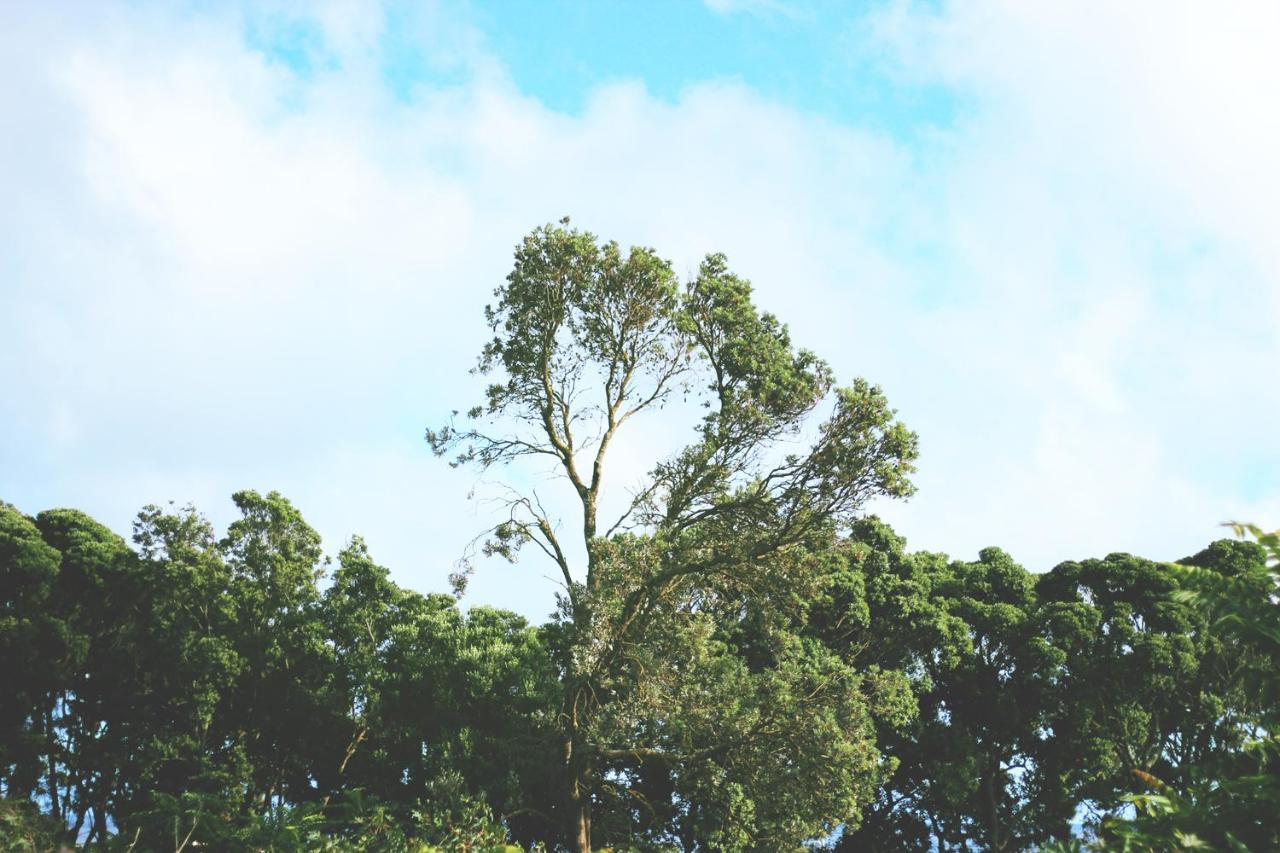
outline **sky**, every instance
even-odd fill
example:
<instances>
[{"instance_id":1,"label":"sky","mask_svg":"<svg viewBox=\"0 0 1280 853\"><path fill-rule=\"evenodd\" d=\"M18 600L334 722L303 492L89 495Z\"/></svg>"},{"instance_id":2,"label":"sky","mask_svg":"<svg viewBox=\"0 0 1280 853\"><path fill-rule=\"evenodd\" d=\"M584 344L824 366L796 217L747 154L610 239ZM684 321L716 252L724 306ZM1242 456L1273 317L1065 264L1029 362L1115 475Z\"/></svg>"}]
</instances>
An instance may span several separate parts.
<instances>
[{"instance_id":1,"label":"sky","mask_svg":"<svg viewBox=\"0 0 1280 853\"><path fill-rule=\"evenodd\" d=\"M715 250L755 284L757 298L842 377L875 381L921 440L916 496L871 507L916 547L967 559L996 544L1034 571L1119 550L1172 561L1201 549L1233 518L1280 527L1280 157L1280 5L1269 3L794 2L790 1L324 3L6 3L0 6L0 415L0 497L27 512L77 506L124 534L143 504L193 503L220 527L233 519L236 489L281 490L322 534L331 554L358 533L402 585L442 592L456 560L493 516L485 483L430 456L422 433L479 397L471 368L485 336L482 312L524 233L563 216L606 239L655 247L684 276ZM544 618L554 604L551 568L526 555L519 564L483 563L463 600ZM621 452L620 480L639 477L657 454L689 437L689 423L672 412L654 416Z\"/></svg>"}]
</instances>

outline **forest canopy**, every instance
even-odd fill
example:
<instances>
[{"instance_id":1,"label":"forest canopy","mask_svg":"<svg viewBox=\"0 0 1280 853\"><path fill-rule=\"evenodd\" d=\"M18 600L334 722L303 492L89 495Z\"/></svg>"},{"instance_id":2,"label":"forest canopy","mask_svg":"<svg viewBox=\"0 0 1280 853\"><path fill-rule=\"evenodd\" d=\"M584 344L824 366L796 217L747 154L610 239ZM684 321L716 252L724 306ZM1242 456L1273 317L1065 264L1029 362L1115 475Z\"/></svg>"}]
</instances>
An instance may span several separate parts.
<instances>
[{"instance_id":1,"label":"forest canopy","mask_svg":"<svg viewBox=\"0 0 1280 853\"><path fill-rule=\"evenodd\" d=\"M490 385L467 414L426 432L433 451L492 476L529 463L570 496L566 513L510 480L500 519L478 539L483 554L545 561L560 579L558 610L543 624L457 599L474 564L458 572L454 595L402 589L358 536L327 557L319 536L284 495L241 491L232 496L240 517L220 533L193 507L143 507L127 539L72 508L26 513L0 503L0 838L12 849L46 849L64 839L97 849L455 849L776 850L1167 849L1173 845L1268 851L1280 845L1280 800L1274 762L1280 654L1275 537L1247 527L1173 566L1127 554L1098 555L1034 575L997 547L966 561L908 549L904 538L866 510L869 501L909 497L918 444L877 385L857 377L841 385L826 362L793 342L786 324L754 304L751 284L714 253L683 283L656 250L605 242L562 221L527 235L485 315L492 335L476 363ZM618 514L609 450L665 405L664 419L688 414L686 446L652 463Z\"/></svg>"}]
</instances>

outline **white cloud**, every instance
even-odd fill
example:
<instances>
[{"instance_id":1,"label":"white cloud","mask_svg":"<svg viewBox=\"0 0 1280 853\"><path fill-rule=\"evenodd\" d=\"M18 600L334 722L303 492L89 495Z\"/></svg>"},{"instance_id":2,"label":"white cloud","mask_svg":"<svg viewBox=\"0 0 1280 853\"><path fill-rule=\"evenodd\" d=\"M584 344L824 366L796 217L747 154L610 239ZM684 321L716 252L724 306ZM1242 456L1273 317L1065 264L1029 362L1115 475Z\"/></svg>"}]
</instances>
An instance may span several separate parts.
<instances>
[{"instance_id":1,"label":"white cloud","mask_svg":"<svg viewBox=\"0 0 1280 853\"><path fill-rule=\"evenodd\" d=\"M330 60L304 76L246 46L238 13L178 17L153 9L12 12L0 38L1 109L21 120L0 142L0 182L12 190L0 213L0 355L13 369L1 408L0 492L32 512L54 503L82 506L120 528L144 502L190 498L224 521L233 488L280 488L337 544L358 531L407 584L437 590L480 518L463 501L471 480L428 458L420 432L475 393L465 374L484 334L478 310L508 267L512 244L532 226L565 215L605 236L656 246L686 271L708 250L724 250L804 343L830 358L842 377L859 373L881 382L923 441L919 496L884 511L916 545L964 555L996 542L1034 568L1121 548L1173 559L1204 544L1228 515L1280 523L1280 492L1243 493L1236 473L1280 461L1273 429L1280 401L1263 392L1279 359L1280 256L1271 235L1280 133L1266 97L1278 84L1269 6L1251 24L1202 13L962 4L935 13L901 5L869 20L861 35L896 63L893 73L951 87L964 99L959 119L917 147L766 101L741 84L706 82L663 104L634 83L598 87L580 116L563 115L522 94L466 24L438 17L423 27L442 64L467 70L462 83L417 86L404 101L387 91L379 72L381 17L362 6L331 4L316 16ZM550 608L546 574L532 562L480 573L470 596L539 616ZM680 429L655 420L619 466L628 476L644 469L645 449L678 439Z\"/></svg>"},{"instance_id":2,"label":"white cloud","mask_svg":"<svg viewBox=\"0 0 1280 853\"><path fill-rule=\"evenodd\" d=\"M872 20L869 31L897 62L897 73L962 91L970 103L953 132L941 200L946 273L974 309L953 316L954 323L972 323L980 337L958 362L984 370L984 390L1019 393L956 414L987 420L986 435L961 422L946 446L1009 469L988 482L995 494L964 500L965 490L980 480L973 466L952 462L933 479L926 466L921 498L903 513L903 526L931 544L991 538L1040 569L1074 553L1126 548L1174 559L1216 533L1213 524L1233 513L1263 513L1275 507L1276 486L1246 498L1238 475L1252 466L1276 471L1280 445L1265 427L1280 415L1280 398L1264 392L1280 362L1280 256L1269 234L1280 181L1280 164L1265 152L1280 148L1280 114L1262 107L1280 80L1280 64L1270 47L1280 28L1280 14L1269 4L1211 7L1194 4L950 4L937 14L900 4ZM968 532L934 540L932 519L946 515Z\"/></svg>"}]
</instances>

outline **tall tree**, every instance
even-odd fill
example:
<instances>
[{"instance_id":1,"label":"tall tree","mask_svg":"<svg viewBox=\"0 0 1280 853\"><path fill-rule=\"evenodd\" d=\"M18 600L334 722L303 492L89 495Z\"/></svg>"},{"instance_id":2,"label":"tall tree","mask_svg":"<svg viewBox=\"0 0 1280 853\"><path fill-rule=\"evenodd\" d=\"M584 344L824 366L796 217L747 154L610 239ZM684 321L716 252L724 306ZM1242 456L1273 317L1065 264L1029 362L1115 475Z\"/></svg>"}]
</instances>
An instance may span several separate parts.
<instances>
[{"instance_id":1,"label":"tall tree","mask_svg":"<svg viewBox=\"0 0 1280 853\"><path fill-rule=\"evenodd\" d=\"M1119 812L1102 820L1103 842L1125 849L1213 848L1239 851L1276 849L1280 841L1280 739L1280 618L1279 535L1237 524L1237 534L1253 536L1256 542L1220 540L1177 566L1144 564L1138 596L1117 606L1114 595L1094 594L1101 609L1121 612L1120 624L1105 620L1123 645L1119 665L1141 707L1127 710L1122 702L1101 704L1101 710L1119 717L1120 723L1094 735L1118 758L1102 766L1112 771L1098 779L1104 794L1137 806L1137 814ZM1145 658L1154 658L1154 672Z\"/></svg>"},{"instance_id":2,"label":"tall tree","mask_svg":"<svg viewBox=\"0 0 1280 853\"><path fill-rule=\"evenodd\" d=\"M972 651L971 625L953 613L941 590L953 580L945 555L907 552L905 540L876 518L867 518L854 525L845 558L830 577L823 594L810 601L809 630L843 656L905 679L907 695L896 697L895 713L881 715L877 722L877 742L884 756L884 778L860 823L845 823L837 850L923 850L942 847L941 822L936 816L941 785L935 784L940 763L924 742L928 728L936 724L937 693L942 682ZM919 715L923 703L926 717Z\"/></svg>"},{"instance_id":3,"label":"tall tree","mask_svg":"<svg viewBox=\"0 0 1280 853\"><path fill-rule=\"evenodd\" d=\"M1038 585L1052 642L1064 650L1068 658L1056 686L1057 697L1049 724L1058 748L1049 759L1095 820L1123 806L1123 796L1145 789L1139 776L1151 773L1179 790L1185 790L1199 770L1215 756L1237 750L1245 737L1241 722L1251 704L1243 675L1259 664L1252 656L1227 647L1209 630L1205 616L1180 597L1177 577L1162 564L1125 554L1113 554L1104 559L1063 563L1039 579ZM1207 549L1195 559L1229 572L1229 563L1250 557L1228 541Z\"/></svg>"},{"instance_id":4,"label":"tall tree","mask_svg":"<svg viewBox=\"0 0 1280 853\"><path fill-rule=\"evenodd\" d=\"M318 583L325 569L319 536L287 499L274 491L265 496L253 491L240 491L232 496L243 517L232 523L220 545L231 574L231 584L237 611L236 653L244 660L244 677L238 681L232 712L244 727L239 736L252 767L252 777L244 794L245 811L291 802L304 802L317 796L307 762L312 750L311 733L301 722L322 718L331 695L332 647L326 641Z\"/></svg>"},{"instance_id":5,"label":"tall tree","mask_svg":"<svg viewBox=\"0 0 1280 853\"><path fill-rule=\"evenodd\" d=\"M870 550L857 550L870 606L869 633L847 632L845 641L857 648L874 643L874 654L909 674L920 712L904 726L881 727L882 746L895 766L861 827L848 827L839 850L956 849L1023 850L1066 831L1073 807L1055 796L1041 763L1050 684L1064 656L1041 636L1033 576L997 548L984 549L976 562L949 561L942 554L903 554L901 540L888 531L864 525L856 532Z\"/></svg>"},{"instance_id":6,"label":"tall tree","mask_svg":"<svg viewBox=\"0 0 1280 853\"><path fill-rule=\"evenodd\" d=\"M553 706L551 660L539 633L514 614L481 607L462 615L449 595L424 596L401 589L390 580L387 569L375 564L358 538L337 557L339 566L322 602L327 632L334 649L335 697L321 726L313 765L318 787L328 801L355 787L386 804L403 821L416 809L448 810L469 798L486 802L518 838L529 840L548 834L547 819L537 795L552 757L539 747L546 738L541 730Z\"/></svg>"},{"instance_id":7,"label":"tall tree","mask_svg":"<svg viewBox=\"0 0 1280 853\"><path fill-rule=\"evenodd\" d=\"M0 694L0 786L5 797L21 801L36 796L46 775L45 751L48 745L42 711L61 688L66 675L57 662L66 659L66 623L55 615L51 598L60 565L60 553L45 542L34 522L9 504L0 502L0 679L6 687Z\"/></svg>"},{"instance_id":8,"label":"tall tree","mask_svg":"<svg viewBox=\"0 0 1280 853\"><path fill-rule=\"evenodd\" d=\"M907 495L917 440L895 417L879 389L862 380L836 389L828 366L809 351L793 347L787 327L752 304L750 283L730 272L723 256L711 254L683 290L668 264L649 248L622 249L566 224L536 228L516 249L514 267L485 313L494 336L481 353L478 370L494 378L483 404L469 411L470 425L451 424L426 435L436 452L485 468L519 459L549 460L578 503L572 539L533 492L513 494L486 547L509 556L531 542L559 569L562 585L560 649L562 786L574 850L592 849L592 809L605 781L648 763L679 767L693 776L713 757L815 719L771 720L764 707L725 719L682 673L695 672L710 685L770 701L780 695L750 687L698 637L718 607L743 593L803 585L817 574L807 554L828 548L836 530L853 522L868 498ZM609 448L632 420L678 396L695 399L707 408L685 450L656 464L628 507L615 522L600 518ZM781 638L773 651L784 659L759 678L783 694L811 697L809 708L846 706L850 680ZM800 839L845 816L825 808L798 808L789 829ZM821 799L831 780L787 777L784 763L773 766L791 796ZM843 730L833 714L834 740L852 753L868 749L860 719ZM707 780L733 802L745 779L727 768ZM815 748L811 739L792 728L786 739L797 751ZM683 638L668 656L662 638ZM856 761L846 771L857 776L871 771ZM852 793L827 808L850 809Z\"/></svg>"},{"instance_id":9,"label":"tall tree","mask_svg":"<svg viewBox=\"0 0 1280 853\"><path fill-rule=\"evenodd\" d=\"M47 771L42 794L48 797L54 815L70 825L72 836L86 835L89 841L105 840L123 769L131 752L126 727L117 723L134 700L132 687L135 658L130 626L137 620L138 580L136 557L122 538L80 511L57 508L40 513L35 520L44 540L61 554L59 568L49 600L54 619L64 625L62 657L54 662L61 675L58 685L35 710L44 736Z\"/></svg>"},{"instance_id":10,"label":"tall tree","mask_svg":"<svg viewBox=\"0 0 1280 853\"><path fill-rule=\"evenodd\" d=\"M111 817L119 829L140 846L159 848L173 844L174 818L180 828L179 839L189 834L194 843L215 844L220 815L234 814L252 775L242 733L246 727L232 716L237 685L246 677L245 660L237 650L240 626L228 568L210 523L190 507L168 510L148 505L135 519L133 540L139 556L138 616L131 624L136 669L130 682L135 699L118 724L129 728L132 750L121 783L121 795Z\"/></svg>"}]
</instances>

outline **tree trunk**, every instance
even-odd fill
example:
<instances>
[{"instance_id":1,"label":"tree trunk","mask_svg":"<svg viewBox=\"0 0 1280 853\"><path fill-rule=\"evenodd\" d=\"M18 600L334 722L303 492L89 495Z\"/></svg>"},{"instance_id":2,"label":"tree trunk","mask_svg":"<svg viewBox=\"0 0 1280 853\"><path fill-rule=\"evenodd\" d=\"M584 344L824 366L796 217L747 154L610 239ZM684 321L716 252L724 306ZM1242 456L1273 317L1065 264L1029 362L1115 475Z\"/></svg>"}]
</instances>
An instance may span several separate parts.
<instances>
[{"instance_id":1,"label":"tree trunk","mask_svg":"<svg viewBox=\"0 0 1280 853\"><path fill-rule=\"evenodd\" d=\"M76 815L76 819L70 829L70 836L79 843L81 831L83 827L87 812L82 809L77 811Z\"/></svg>"},{"instance_id":2,"label":"tree trunk","mask_svg":"<svg viewBox=\"0 0 1280 853\"><path fill-rule=\"evenodd\" d=\"M577 673L575 664L571 663L566 679L562 719L564 723L565 768L567 773L569 814L573 822L571 835L574 853L590 853L592 848L591 835L592 760L583 738L581 714L587 713L585 706L590 704L588 694L584 689L584 682ZM575 615L575 626L590 626L590 613L583 612Z\"/></svg>"},{"instance_id":3,"label":"tree trunk","mask_svg":"<svg viewBox=\"0 0 1280 853\"><path fill-rule=\"evenodd\" d=\"M591 794L585 772L579 770L575 775L572 792L573 810L575 818L575 825L574 848L576 853L591 853Z\"/></svg>"},{"instance_id":4,"label":"tree trunk","mask_svg":"<svg viewBox=\"0 0 1280 853\"><path fill-rule=\"evenodd\" d=\"M62 811L57 780L54 730L51 709L46 709L45 718L45 735L48 787L52 814L65 822L66 815Z\"/></svg>"},{"instance_id":5,"label":"tree trunk","mask_svg":"<svg viewBox=\"0 0 1280 853\"><path fill-rule=\"evenodd\" d=\"M1001 829L995 783L995 778L998 766L998 761L990 761L988 767L985 786L989 809L989 837L992 850L999 851L1004 849L1004 843L1001 837Z\"/></svg>"},{"instance_id":6,"label":"tree trunk","mask_svg":"<svg viewBox=\"0 0 1280 853\"><path fill-rule=\"evenodd\" d=\"M571 834L574 853L591 853L591 797L589 767L586 760L571 723L565 737L564 746L567 787L568 812L573 822Z\"/></svg>"}]
</instances>

